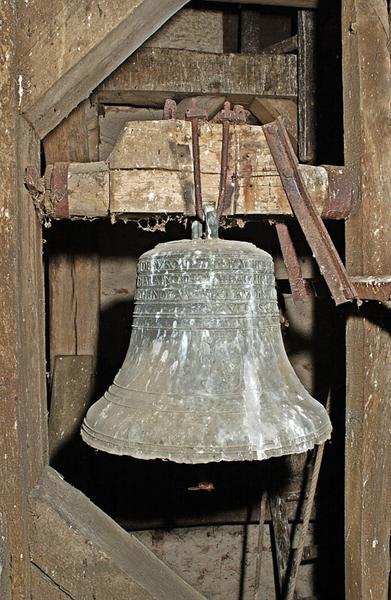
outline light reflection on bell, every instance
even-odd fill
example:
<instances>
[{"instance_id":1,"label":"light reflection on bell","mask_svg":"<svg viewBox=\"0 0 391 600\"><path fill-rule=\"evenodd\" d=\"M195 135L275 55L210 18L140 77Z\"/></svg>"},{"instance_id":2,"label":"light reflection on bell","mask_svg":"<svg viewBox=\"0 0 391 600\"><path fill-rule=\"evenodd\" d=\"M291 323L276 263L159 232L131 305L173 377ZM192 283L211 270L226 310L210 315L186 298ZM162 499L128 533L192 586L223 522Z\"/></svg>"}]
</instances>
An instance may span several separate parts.
<instances>
[{"instance_id":1,"label":"light reflection on bell","mask_svg":"<svg viewBox=\"0 0 391 600\"><path fill-rule=\"evenodd\" d=\"M82 437L91 447L111 453L145 459L161 458L183 463L202 463L216 461L264 460L270 457L303 452L328 439L331 432L330 420L323 406L310 396L298 379L285 353L280 327L272 259L270 255L249 243L216 239L193 239L161 244L140 257L132 334L125 361L108 391L89 409L82 427Z\"/></svg>"}]
</instances>

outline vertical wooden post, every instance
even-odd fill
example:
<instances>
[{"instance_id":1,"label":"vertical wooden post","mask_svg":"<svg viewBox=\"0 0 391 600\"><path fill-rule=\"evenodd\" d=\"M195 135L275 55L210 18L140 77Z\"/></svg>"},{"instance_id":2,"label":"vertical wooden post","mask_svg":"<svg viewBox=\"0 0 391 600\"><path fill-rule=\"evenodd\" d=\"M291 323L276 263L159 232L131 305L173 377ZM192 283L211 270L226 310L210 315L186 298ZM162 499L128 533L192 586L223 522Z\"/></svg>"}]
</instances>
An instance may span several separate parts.
<instances>
[{"instance_id":1,"label":"vertical wooden post","mask_svg":"<svg viewBox=\"0 0 391 600\"><path fill-rule=\"evenodd\" d=\"M18 74L15 42L16 36L16 8L13 2L0 2L1 41L0 76L1 86L0 109L0 150L2 179L0 189L0 442L0 512L3 517L7 544L6 563L3 567L9 575L9 587L13 600L23 600L30 597L30 568L27 532L27 495L41 473L47 454L46 403L45 395L43 291L41 229L29 196L23 190L23 172L28 163L39 168L39 142L31 128L18 114Z\"/></svg>"},{"instance_id":2,"label":"vertical wooden post","mask_svg":"<svg viewBox=\"0 0 391 600\"><path fill-rule=\"evenodd\" d=\"M371 303L351 312L347 326L347 374L345 512L346 526L345 536L346 600L369 599L386 600L388 591L391 477L391 451L390 440L391 404L390 400L391 378L390 374L391 340L390 334L391 312L389 307ZM391 170L390 117L391 83L390 55L387 47L389 28L386 0L363 2L359 0L344 0L342 5L344 125L345 135L345 161L353 176L355 188L355 208L346 225L346 258L350 275L388 275L391 270Z\"/></svg>"},{"instance_id":3,"label":"vertical wooden post","mask_svg":"<svg viewBox=\"0 0 391 600\"><path fill-rule=\"evenodd\" d=\"M300 161L307 163L314 164L316 159L316 112L315 108L316 96L315 45L316 21L316 15L314 10L300 10L298 13L298 73L298 127L299 157Z\"/></svg>"}]
</instances>

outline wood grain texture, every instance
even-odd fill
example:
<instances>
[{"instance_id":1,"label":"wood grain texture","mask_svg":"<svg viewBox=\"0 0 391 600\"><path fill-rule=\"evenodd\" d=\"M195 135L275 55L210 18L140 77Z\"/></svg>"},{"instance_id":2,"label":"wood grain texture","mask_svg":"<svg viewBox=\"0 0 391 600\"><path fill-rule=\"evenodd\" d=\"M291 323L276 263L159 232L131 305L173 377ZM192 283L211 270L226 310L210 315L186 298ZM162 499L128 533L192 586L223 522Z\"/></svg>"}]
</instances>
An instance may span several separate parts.
<instances>
[{"instance_id":1,"label":"wood grain texture","mask_svg":"<svg viewBox=\"0 0 391 600\"><path fill-rule=\"evenodd\" d=\"M108 159L110 183L102 185L102 175L106 176L105 163L70 164L68 174L68 201L71 217L100 216L108 210L108 187L110 191L109 215L146 213L182 213L187 205L193 202L193 172L191 141L191 126L189 122L175 120L165 121L131 122L125 125L119 138ZM230 172L231 201L230 214L292 215L290 208L262 129L258 126L241 125L231 127L229 168ZM219 184L222 126L215 123L205 123L200 128L200 151L204 202L215 203L217 199ZM329 196L328 176L325 168L304 165L300 168L310 194L320 213ZM52 215L52 204L59 194L49 187L44 200L47 211ZM78 185L78 177L83 179Z\"/></svg>"},{"instance_id":2,"label":"wood grain texture","mask_svg":"<svg viewBox=\"0 0 391 600\"><path fill-rule=\"evenodd\" d=\"M389 360L391 353L391 338L390 333L391 313L389 305L370 303L353 312L348 320L347 335L347 375L345 505L345 539L346 599L363 598L388 599L391 474L391 452L389 430L391 415L390 391L391 383ZM375 0L368 4L355 0L344 0L342 17L345 153L346 164L354 179L354 208L346 229L346 260L350 275L373 276L389 275L391 262L391 153L389 120L391 93L390 55L387 46L389 30L386 0Z\"/></svg>"},{"instance_id":3,"label":"wood grain texture","mask_svg":"<svg viewBox=\"0 0 391 600\"><path fill-rule=\"evenodd\" d=\"M49 577L42 572L34 565L32 565L31 572L31 600L70 600L70 595L62 591Z\"/></svg>"},{"instance_id":4,"label":"wood grain texture","mask_svg":"<svg viewBox=\"0 0 391 600\"><path fill-rule=\"evenodd\" d=\"M258 55L232 54L216 54L174 49L141 48L108 77L96 90L98 99L102 102L133 104L137 101L137 95L141 96L147 106L155 98L158 102L164 102L164 98L206 94L223 95L235 102L245 104L254 96L260 95L274 97L295 97L297 92L296 71L296 55Z\"/></svg>"},{"instance_id":5,"label":"wood grain texture","mask_svg":"<svg viewBox=\"0 0 391 600\"><path fill-rule=\"evenodd\" d=\"M55 460L56 455L79 434L81 423L89 405L94 371L94 362L92 356L56 356L51 392L51 397L49 421L49 442L51 459Z\"/></svg>"},{"instance_id":6,"label":"wood grain texture","mask_svg":"<svg viewBox=\"0 0 391 600\"><path fill-rule=\"evenodd\" d=\"M160 48L175 48L191 50L202 52L223 53L223 14L222 10L205 10L188 8L184 8L179 11L152 36L145 42L145 46Z\"/></svg>"},{"instance_id":7,"label":"wood grain texture","mask_svg":"<svg viewBox=\"0 0 391 600\"><path fill-rule=\"evenodd\" d=\"M82 239L71 238L59 232L59 245L56 253L49 255L49 276L48 280L49 302L50 369L53 369L56 355L96 355L98 332L99 306L99 258L95 249L95 242L91 231L86 229ZM94 202L94 214L107 215L108 205L104 200L108 193L108 173L105 163L95 162L95 177L90 179L91 165L89 161L97 159L98 149L97 143L98 117L96 109L90 107L88 102L83 102L57 127L48 135L44 142L45 162L50 163L57 161L75 161L68 170L67 184L69 209L89 213L89 200ZM72 201L77 198L76 204Z\"/></svg>"},{"instance_id":8,"label":"wood grain texture","mask_svg":"<svg viewBox=\"0 0 391 600\"><path fill-rule=\"evenodd\" d=\"M20 5L19 23L20 71L20 108L42 138L67 116L102 81L179 9L185 4L187 0L161 0L158 4L153 0L131 0L125 3L120 0L104 0L92 4L88 0L67 2L63 0L54 3L33 0Z\"/></svg>"},{"instance_id":9,"label":"wood grain texture","mask_svg":"<svg viewBox=\"0 0 391 600\"><path fill-rule=\"evenodd\" d=\"M133 536L127 533L92 503L84 495L62 480L56 472L49 468L31 496L30 501L31 518L30 525L31 558L33 563L72 599L95 600L106 600L111 597L120 600L171 600L175 597L179 600L202 600L203 596L186 583Z\"/></svg>"},{"instance_id":10,"label":"wood grain texture","mask_svg":"<svg viewBox=\"0 0 391 600\"><path fill-rule=\"evenodd\" d=\"M296 8L315 8L318 6L319 0L241 0L241 4L267 5L270 6L278 6ZM236 0L210 0L212 1L234 3L236 4Z\"/></svg>"},{"instance_id":11,"label":"wood grain texture","mask_svg":"<svg viewBox=\"0 0 391 600\"><path fill-rule=\"evenodd\" d=\"M42 249L39 224L30 198L23 188L24 169L29 164L39 169L39 143L31 129L17 114L17 51L15 42L17 25L16 9L14 3L2 2L0 6L1 40L0 78L1 84L0 109L0 149L2 180L0 195L0 242L2 250L0 254L0 497L0 512L4 520L8 557L5 570L10 578L9 590L14 600L28 599L30 591L29 549L27 535L27 493L42 470L46 450L44 356L43 338L44 326L43 320Z\"/></svg>"},{"instance_id":12,"label":"wood grain texture","mask_svg":"<svg viewBox=\"0 0 391 600\"><path fill-rule=\"evenodd\" d=\"M250 105L249 109L257 118L262 125L264 125L276 119L280 116L282 117L292 144L296 152L297 149L297 131L298 127L297 106L296 100L288 99L279 99L255 98Z\"/></svg>"},{"instance_id":13,"label":"wood grain texture","mask_svg":"<svg viewBox=\"0 0 391 600\"><path fill-rule=\"evenodd\" d=\"M297 35L298 45L297 53L298 67L298 121L299 155L300 161L310 164L315 164L316 156L316 97L317 93L316 70L316 13L312 10L300 10L298 13L298 31Z\"/></svg>"},{"instance_id":14,"label":"wood grain texture","mask_svg":"<svg viewBox=\"0 0 391 600\"><path fill-rule=\"evenodd\" d=\"M163 119L163 110L143 107L119 106L113 106L109 105L103 107L103 113L99 117L99 160L106 160L111 152L126 123L130 121L136 121L159 120Z\"/></svg>"}]
</instances>

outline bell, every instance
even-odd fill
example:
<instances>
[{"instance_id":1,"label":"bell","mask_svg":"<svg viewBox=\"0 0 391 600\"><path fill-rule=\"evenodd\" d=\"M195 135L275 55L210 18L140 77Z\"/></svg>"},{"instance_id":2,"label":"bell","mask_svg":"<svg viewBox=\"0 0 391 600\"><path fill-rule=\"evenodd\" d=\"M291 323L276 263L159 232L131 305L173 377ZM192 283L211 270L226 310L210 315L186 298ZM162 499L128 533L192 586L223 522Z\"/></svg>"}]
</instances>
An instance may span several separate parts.
<instances>
[{"instance_id":1,"label":"bell","mask_svg":"<svg viewBox=\"0 0 391 600\"><path fill-rule=\"evenodd\" d=\"M133 325L129 348L124 362L109 390L87 412L81 431L84 441L96 449L143 459L167 459L180 463L204 463L214 461L264 460L270 457L303 452L329 439L332 425L324 407L310 396L298 379L286 355L282 339L271 256L250 243L217 239L194 239L164 243L142 255L139 261Z\"/></svg>"}]
</instances>

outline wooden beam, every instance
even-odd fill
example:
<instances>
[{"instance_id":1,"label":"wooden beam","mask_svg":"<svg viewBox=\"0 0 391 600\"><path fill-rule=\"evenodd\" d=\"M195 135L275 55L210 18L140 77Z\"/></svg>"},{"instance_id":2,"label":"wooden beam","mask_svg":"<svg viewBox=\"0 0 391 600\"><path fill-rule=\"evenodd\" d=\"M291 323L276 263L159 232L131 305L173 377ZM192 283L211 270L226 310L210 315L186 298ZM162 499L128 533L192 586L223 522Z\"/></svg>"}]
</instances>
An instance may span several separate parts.
<instances>
[{"instance_id":1,"label":"wooden beam","mask_svg":"<svg viewBox=\"0 0 391 600\"><path fill-rule=\"evenodd\" d=\"M227 96L230 101L247 105L255 95L275 97L295 97L297 92L296 71L296 55L266 55L220 54L205 53L174 49L142 48L126 61L96 89L97 97L100 102L127 104L150 105L154 102L161 105L167 97L181 98L186 96L207 94Z\"/></svg>"},{"instance_id":2,"label":"wooden beam","mask_svg":"<svg viewBox=\"0 0 391 600\"><path fill-rule=\"evenodd\" d=\"M79 356L56 356L51 392L51 397L49 421L49 440L51 461L55 461L60 451L70 443L79 433L81 423L89 405L94 372L94 361L92 356Z\"/></svg>"},{"instance_id":3,"label":"wooden beam","mask_svg":"<svg viewBox=\"0 0 391 600\"><path fill-rule=\"evenodd\" d=\"M315 62L316 56L316 13L312 10L302 10L298 12L298 32L297 36L298 44L297 62L298 84L298 124L299 160L304 163L315 164L316 158L316 66Z\"/></svg>"},{"instance_id":4,"label":"wooden beam","mask_svg":"<svg viewBox=\"0 0 391 600\"><path fill-rule=\"evenodd\" d=\"M48 251L49 261L49 327L50 351L50 368L53 370L56 355L91 355L96 357L98 334L99 306L99 271L100 265L92 230L84 229L82 236L73 235L70 240L68 232L59 231L56 238L57 242L56 251L52 252L50 246ZM105 164L93 163L102 166L95 173L95 179L87 178L92 166L90 162L98 159L98 117L96 107L91 108L88 101L82 103L57 127L44 140L45 163L60 161L78 161L77 173L70 177L67 182L69 189L73 189L80 201L87 198L87 205L83 208L88 214L88 198L94 193L94 210L101 213L105 210L99 203L99 192L107 186L108 194L108 172ZM59 168L59 172L48 176L48 184L61 178L63 171ZM95 186L90 187L95 180Z\"/></svg>"},{"instance_id":5,"label":"wooden beam","mask_svg":"<svg viewBox=\"0 0 391 600\"><path fill-rule=\"evenodd\" d=\"M277 99L255 98L251 104L249 109L257 118L262 125L269 123L281 116L283 120L293 146L296 151L297 148L297 131L298 127L297 116L297 104L294 100L288 99Z\"/></svg>"},{"instance_id":6,"label":"wooden beam","mask_svg":"<svg viewBox=\"0 0 391 600\"><path fill-rule=\"evenodd\" d=\"M57 164L48 166L44 177L46 189L41 206L46 214L59 218L138 215L142 214L177 213L193 214L193 167L191 155L191 126L189 122L177 120L128 122L110 155L108 162ZM232 126L230 143L231 195L231 205L229 214L257 214L265 216L279 215L292 216L290 208L262 129L258 126L240 125ZM220 163L222 126L214 123L205 123L200 128L200 151L204 201L213 203L217 201ZM336 183L329 179L329 173L326 168L303 165L300 168L311 196L321 214L328 214L332 205L338 206L338 177L344 177L343 169L336 169ZM49 283L58 286L59 293L63 289L64 281ZM62 177L52 177L54 171L62 171ZM75 354L70 346L68 351L58 354ZM336 216L344 219L348 212ZM71 302L73 294L67 294ZM64 307L63 298L59 306ZM63 326L68 335L70 331Z\"/></svg>"},{"instance_id":7,"label":"wooden beam","mask_svg":"<svg viewBox=\"0 0 391 600\"><path fill-rule=\"evenodd\" d=\"M91 4L90 0L47 2L33 0L27 3L21 3L18 26L20 56L18 76L20 108L42 138L69 114L102 81L127 58L166 21L185 4L187 0L162 0L157 3L153 0L104 0Z\"/></svg>"},{"instance_id":8,"label":"wooden beam","mask_svg":"<svg viewBox=\"0 0 391 600\"><path fill-rule=\"evenodd\" d=\"M11 560L7 529L4 516L0 513L0 598L3 600L12 600L11 581Z\"/></svg>"},{"instance_id":9,"label":"wooden beam","mask_svg":"<svg viewBox=\"0 0 391 600\"><path fill-rule=\"evenodd\" d=\"M85 496L68 484L52 469L48 468L41 481L32 494L30 500L31 519L30 528L31 560L51 581L71 598L87 600L106 600L111 597L120 600L171 600L175 598L183 600L203 600L203 596L196 591L161 561L135 537L127 533Z\"/></svg>"},{"instance_id":10,"label":"wooden beam","mask_svg":"<svg viewBox=\"0 0 391 600\"><path fill-rule=\"evenodd\" d=\"M320 0L241 0L241 4L267 5L268 6L277 6L295 8L317 8ZM238 2L235 0L206 0L208 1L212 1L234 3L236 4Z\"/></svg>"},{"instance_id":11,"label":"wooden beam","mask_svg":"<svg viewBox=\"0 0 391 600\"><path fill-rule=\"evenodd\" d=\"M346 599L369 598L387 600L390 563L389 548L390 525L389 516L391 489L391 450L389 430L391 419L391 405L390 401L391 375L389 364L391 354L390 319L390 307L376 303L371 303L352 312L348 320L347 333L347 377L345 475L345 563ZM387 47L389 28L386 0L377 0L367 3L356 0L344 0L342 6L344 123L346 164L353 177L355 206L346 228L346 258L349 274L359 276L388 276L391 264L391 173L390 116L391 86L390 54Z\"/></svg>"},{"instance_id":12,"label":"wooden beam","mask_svg":"<svg viewBox=\"0 0 391 600\"><path fill-rule=\"evenodd\" d=\"M0 80L1 84L0 113L0 155L2 159L2 180L0 195L0 322L0 508L6 530L9 558L8 564L12 599L19 600L30 597L30 582L29 551L27 533L27 494L40 473L46 458L47 445L44 352L43 336L44 330L43 310L44 304L42 266L41 228L23 184L24 168L29 164L39 170L39 143L28 124L17 115L18 102L16 84L18 77L16 49L17 14L15 4L4 2L0 4L1 40Z\"/></svg>"}]
</instances>

